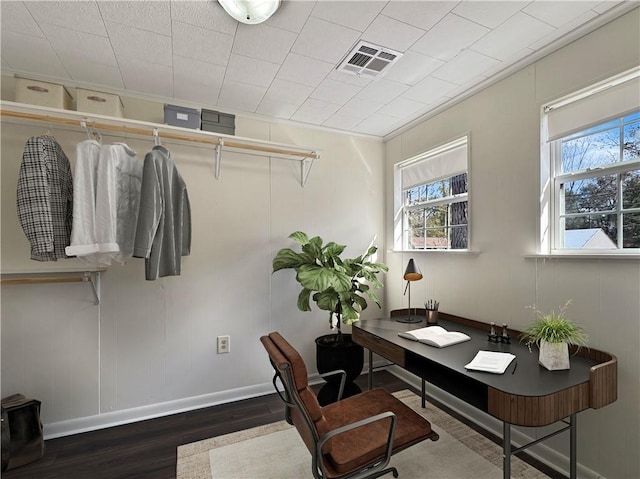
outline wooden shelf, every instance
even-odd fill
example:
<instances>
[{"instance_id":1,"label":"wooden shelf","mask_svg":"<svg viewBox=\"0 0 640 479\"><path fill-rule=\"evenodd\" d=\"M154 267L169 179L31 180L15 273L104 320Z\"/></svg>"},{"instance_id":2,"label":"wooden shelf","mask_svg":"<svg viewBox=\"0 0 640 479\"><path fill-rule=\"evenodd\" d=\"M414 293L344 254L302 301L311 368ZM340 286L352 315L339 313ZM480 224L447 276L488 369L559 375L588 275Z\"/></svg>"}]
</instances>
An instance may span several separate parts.
<instances>
[{"instance_id":1,"label":"wooden shelf","mask_svg":"<svg viewBox=\"0 0 640 479\"><path fill-rule=\"evenodd\" d=\"M79 282L88 283L94 296L94 304L100 305L100 286L101 274L105 269L98 270L76 271L58 271L36 272L18 272L4 273L0 274L0 284L6 285L43 284L48 283L70 283Z\"/></svg>"}]
</instances>

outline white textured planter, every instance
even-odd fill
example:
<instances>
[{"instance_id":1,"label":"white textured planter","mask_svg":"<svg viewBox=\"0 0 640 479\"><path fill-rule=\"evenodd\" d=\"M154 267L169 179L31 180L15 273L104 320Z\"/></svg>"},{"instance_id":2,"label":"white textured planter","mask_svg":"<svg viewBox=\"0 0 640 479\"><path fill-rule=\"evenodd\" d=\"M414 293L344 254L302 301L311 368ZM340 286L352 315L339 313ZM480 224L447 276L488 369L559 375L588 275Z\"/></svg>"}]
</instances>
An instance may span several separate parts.
<instances>
[{"instance_id":1,"label":"white textured planter","mask_svg":"<svg viewBox=\"0 0 640 479\"><path fill-rule=\"evenodd\" d=\"M541 341L539 347L539 364L549 370L563 370L570 369L569 354L568 345L565 343L550 343L545 341Z\"/></svg>"}]
</instances>

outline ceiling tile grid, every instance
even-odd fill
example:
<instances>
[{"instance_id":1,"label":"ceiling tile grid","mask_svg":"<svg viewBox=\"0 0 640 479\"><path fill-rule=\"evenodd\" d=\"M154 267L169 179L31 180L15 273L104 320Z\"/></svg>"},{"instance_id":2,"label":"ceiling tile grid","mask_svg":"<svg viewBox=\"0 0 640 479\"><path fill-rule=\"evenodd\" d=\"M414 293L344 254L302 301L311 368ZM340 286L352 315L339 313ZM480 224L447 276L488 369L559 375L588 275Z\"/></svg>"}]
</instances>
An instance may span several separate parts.
<instances>
[{"instance_id":1,"label":"ceiling tile grid","mask_svg":"<svg viewBox=\"0 0 640 479\"><path fill-rule=\"evenodd\" d=\"M1 53L2 73L105 89L119 94L173 103L276 118L380 137L388 136L453 99L484 86L541 55L564 44L635 7L637 1L518 1L322 0L283 0L280 9L267 21L258 25L240 24L229 16L215 0L99 0L93 1L0 1ZM400 53L401 57L378 76L355 76L336 69L359 40Z\"/></svg>"}]
</instances>

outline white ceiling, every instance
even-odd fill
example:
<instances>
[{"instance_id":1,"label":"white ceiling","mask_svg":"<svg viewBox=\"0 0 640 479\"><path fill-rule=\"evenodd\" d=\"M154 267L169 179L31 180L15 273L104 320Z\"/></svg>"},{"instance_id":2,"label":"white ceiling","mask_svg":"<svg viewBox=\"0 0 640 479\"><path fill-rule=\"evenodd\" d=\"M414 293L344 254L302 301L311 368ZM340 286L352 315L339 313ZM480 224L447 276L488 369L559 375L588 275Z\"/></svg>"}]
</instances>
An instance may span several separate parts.
<instances>
[{"instance_id":1,"label":"white ceiling","mask_svg":"<svg viewBox=\"0 0 640 479\"><path fill-rule=\"evenodd\" d=\"M130 96L222 110L230 113L259 115L382 137L528 63L638 5L638 1L400 1L286 1L268 21L259 25L243 25L230 18L216 1L0 1L2 74L11 73L93 87ZM335 70L345 55L361 39L405 54L382 75L372 79L355 76Z\"/></svg>"}]
</instances>

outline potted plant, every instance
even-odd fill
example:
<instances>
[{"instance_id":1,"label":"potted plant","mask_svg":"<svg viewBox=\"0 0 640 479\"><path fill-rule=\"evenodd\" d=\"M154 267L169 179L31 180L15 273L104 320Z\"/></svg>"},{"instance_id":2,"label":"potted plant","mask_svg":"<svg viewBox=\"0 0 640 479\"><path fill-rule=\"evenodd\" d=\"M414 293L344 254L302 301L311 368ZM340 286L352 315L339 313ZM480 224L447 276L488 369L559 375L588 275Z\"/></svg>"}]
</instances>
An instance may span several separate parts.
<instances>
[{"instance_id":1,"label":"potted plant","mask_svg":"<svg viewBox=\"0 0 640 479\"><path fill-rule=\"evenodd\" d=\"M587 336L583 329L575 323L566 318L566 311L571 302L570 299L557 313L553 310L546 315L534 307L536 318L522 334L522 336L531 352L531 345L536 344L539 348L539 363L549 370L562 370L570 368L569 357L569 344L579 348L587 344Z\"/></svg>"},{"instance_id":2,"label":"potted plant","mask_svg":"<svg viewBox=\"0 0 640 479\"><path fill-rule=\"evenodd\" d=\"M341 258L346 246L331 242L325 244L320 236L309 238L305 232L297 231L288 236L300 245L301 252L294 251L290 248L282 248L273 259L273 272L285 269L295 269L296 279L302 287L297 300L297 308L302 311L311 311L310 300L314 301L318 308L328 312L330 329L337 329L336 333L322 336L316 339L317 367L320 373L341 369L347 370L347 382L353 381L362 372L363 362L363 348L351 341L351 335L342 333L341 324L351 324L358 321L362 311L367 308L367 297L380 306L380 301L372 289L382 287L382 283L377 277L378 273L389 271L387 266L381 263L371 262L370 259L378 249L372 245L363 255L353 258Z\"/></svg>"}]
</instances>

